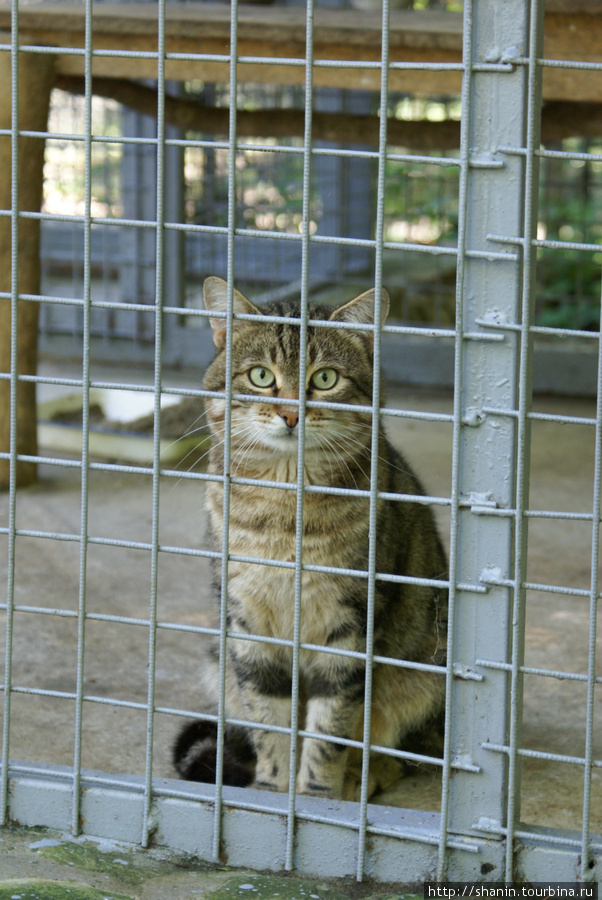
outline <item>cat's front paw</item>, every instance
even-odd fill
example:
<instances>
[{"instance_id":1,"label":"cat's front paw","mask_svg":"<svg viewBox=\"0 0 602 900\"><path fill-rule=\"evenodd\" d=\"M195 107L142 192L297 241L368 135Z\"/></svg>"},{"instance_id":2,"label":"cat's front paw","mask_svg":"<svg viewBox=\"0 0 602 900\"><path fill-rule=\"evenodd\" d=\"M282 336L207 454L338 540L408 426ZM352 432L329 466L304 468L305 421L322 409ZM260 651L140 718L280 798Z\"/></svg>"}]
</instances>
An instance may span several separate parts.
<instances>
[{"instance_id":1,"label":"cat's front paw","mask_svg":"<svg viewBox=\"0 0 602 900\"><path fill-rule=\"evenodd\" d=\"M289 787L282 787L277 784L273 782L269 782L260 780L255 780L251 786L258 789L263 790L275 792L281 792L286 791Z\"/></svg>"},{"instance_id":2,"label":"cat's front paw","mask_svg":"<svg viewBox=\"0 0 602 900\"><path fill-rule=\"evenodd\" d=\"M264 755L260 755L257 762L253 787L263 790L267 790L275 792L287 792L289 789L289 763L288 758L283 755L281 759L276 759L270 756Z\"/></svg>"},{"instance_id":3,"label":"cat's front paw","mask_svg":"<svg viewBox=\"0 0 602 900\"><path fill-rule=\"evenodd\" d=\"M330 799L341 799L339 795L336 792L329 788L325 787L326 788L315 788L300 790L296 793L302 794L306 796L324 797Z\"/></svg>"},{"instance_id":4,"label":"cat's front paw","mask_svg":"<svg viewBox=\"0 0 602 900\"><path fill-rule=\"evenodd\" d=\"M299 778L297 782L297 793L312 796L317 796L334 799L341 799L341 791L338 786L333 784L326 780L319 780L315 778L311 780Z\"/></svg>"},{"instance_id":5,"label":"cat's front paw","mask_svg":"<svg viewBox=\"0 0 602 900\"><path fill-rule=\"evenodd\" d=\"M385 757L378 759L372 759L368 777L367 793L368 799L394 786L403 778L405 773L404 764L401 760ZM343 800L361 801L362 783L362 774L360 765L354 765L347 770L342 793Z\"/></svg>"}]
</instances>

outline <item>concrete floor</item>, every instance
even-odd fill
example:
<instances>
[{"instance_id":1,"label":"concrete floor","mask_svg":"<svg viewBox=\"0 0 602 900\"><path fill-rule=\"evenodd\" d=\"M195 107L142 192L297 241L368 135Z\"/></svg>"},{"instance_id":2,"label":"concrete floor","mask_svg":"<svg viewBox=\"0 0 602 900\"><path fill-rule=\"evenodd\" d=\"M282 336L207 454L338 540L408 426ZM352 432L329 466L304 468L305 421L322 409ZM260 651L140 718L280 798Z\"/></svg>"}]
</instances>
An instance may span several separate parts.
<instances>
[{"instance_id":1,"label":"concrete floor","mask_svg":"<svg viewBox=\"0 0 602 900\"><path fill-rule=\"evenodd\" d=\"M533 429L531 506L540 509L592 512L594 430L591 426L536 423ZM148 631L143 625L87 621L84 693L97 697L147 703ZM55 616L18 612L14 619L13 685L73 692L76 686L77 622L74 616ZM589 629L587 600L532 591L528 595L526 665L583 673L587 671ZM585 689L581 683L531 676L525 679L524 747L575 756L583 755L585 727ZM78 543L19 536L16 546L16 604L75 612L78 602L80 550ZM147 619L150 590L150 554L142 550L90 544L87 561L87 612ZM89 534L95 537L147 542L151 540L152 482L146 474L92 472L89 478ZM15 693L12 700L10 755L16 759L70 765L73 759L74 703L69 700ZM83 766L121 773L143 773L145 762L146 712L87 702L83 708ZM528 580L587 589L590 583L591 523L538 520L531 523ZM534 824L581 829L583 770L574 765L525 759L522 782L522 820ZM17 526L22 528L74 536L80 529L80 475L76 468L41 465L39 483L17 494ZM206 560L175 553L160 553L158 573L158 614L160 622L205 625L210 571ZM158 707L200 709L198 674L204 638L160 627L157 638L156 703ZM450 496L452 426L396 419L389 430L433 495ZM160 543L171 547L196 548L204 546L203 483L164 478L160 492ZM406 779L387 801L411 808L438 810L440 787L436 776L424 775ZM154 754L155 775L172 777L170 747L181 719L158 713ZM392 390L391 406L449 413L451 395ZM578 416L596 416L592 401L539 400L536 408ZM602 771L593 769L591 827L602 832ZM595 758L602 758L602 693L598 690L595 702L597 737ZM0 540L0 584L6 584L6 538ZM0 495L0 526L8 521L8 498ZM4 614L0 612L0 641L4 641ZM446 512L440 515L443 534L447 537Z\"/></svg>"},{"instance_id":2,"label":"concrete floor","mask_svg":"<svg viewBox=\"0 0 602 900\"><path fill-rule=\"evenodd\" d=\"M158 849L144 850L110 841L75 840L54 831L8 827L0 830L0 900L185 900L229 900L251 896L255 900L365 900L419 900L423 893L400 885L357 884L351 880L334 882L296 877L286 873L268 874L210 864L185 857L176 857Z\"/></svg>"}]
</instances>

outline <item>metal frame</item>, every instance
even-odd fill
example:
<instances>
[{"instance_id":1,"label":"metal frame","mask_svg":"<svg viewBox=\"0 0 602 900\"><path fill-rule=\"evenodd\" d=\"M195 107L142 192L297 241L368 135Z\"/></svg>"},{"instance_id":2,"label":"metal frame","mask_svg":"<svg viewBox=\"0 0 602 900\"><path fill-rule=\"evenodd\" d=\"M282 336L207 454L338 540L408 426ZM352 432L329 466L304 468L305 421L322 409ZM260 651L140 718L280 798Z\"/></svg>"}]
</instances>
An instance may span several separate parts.
<instances>
[{"instance_id":1,"label":"metal frame","mask_svg":"<svg viewBox=\"0 0 602 900\"><path fill-rule=\"evenodd\" d=\"M84 324L82 379L30 377L33 381L78 386L87 399L91 387L108 386L154 392L155 435L152 468L91 462L88 449L88 409L84 403L82 460L44 459L49 463L81 470L81 518L79 534L38 532L16 528L16 333L11 368L12 406L11 483L8 526L0 529L8 547L7 620L0 808L5 819L142 843L154 842L216 860L225 846L230 864L401 881L428 879L511 880L595 881L602 847L602 838L590 833L591 770L602 762L593 758L595 669L602 456L602 358L598 349L598 418L536 416L531 409L534 334L564 335L563 330L532 327L532 280L537 247L570 249L577 245L536 240L536 200L541 69L559 63L541 59L542 3L537 0L467 0L464 21L463 133L460 158L427 161L461 166L459 247L410 247L428 254L445 253L457 257L457 328L430 331L429 340L454 339L455 402L452 417L387 409L380 414L449 422L453 427L453 483L451 497L411 498L417 502L446 506L451 513L449 666L445 672L448 710L444 759L434 761L443 769L443 799L440 814L368 806L367 796L370 707L367 703L361 803L333 803L296 795L296 741L292 739L288 796L223 787L221 766L215 788L154 778L152 760L155 712L188 717L195 712L155 705L155 653L158 628L219 635L222 661L217 744L223 747L224 709L229 490L229 441L225 450L224 530L221 555L223 592L219 630L160 621L157 612L157 572L160 553L216 556L208 550L165 546L159 542L159 482L172 476L201 482L215 476L167 471L160 465L160 393L184 393L163 385L163 328L166 319L182 311L165 303L164 270L166 230L182 231L186 226L166 221L163 173L166 147L186 142L166 139L162 103L165 81L165 0L158 0L157 221L105 221L155 229L156 245L154 385L98 384L90 376L90 311L96 304L131 309L133 305L95 303L90 297L91 215L90 178L91 154L92 0L86 0L86 101L85 168L84 257L86 277L81 301ZM592 515L539 512L529 509L529 430L535 418L590 425L596 429L596 466ZM583 596L590 604L589 666L586 676L523 666L525 592L533 589ZM526 673L587 683L587 738L584 758L529 751L521 746L522 678ZM14 611L78 618L77 686L73 694L15 685L12 676L12 627ZM148 627L148 690L145 704L86 695L83 686L85 625L90 619ZM146 775L115 777L81 770L82 704L101 703L144 710L147 716ZM16 692L73 699L77 713L72 768L9 761L11 696ZM535 516L586 520L592 523L592 571L590 591L534 584L526 581L527 523ZM520 759L526 755L566 762L584 768L582 834L519 826ZM15 604L15 541L25 535L80 545L78 612ZM147 471L152 477L152 537L147 544L96 537L89 532L87 512L88 474L95 469L122 473ZM305 68L306 128L303 148L278 148L278 152L302 152L304 227L298 238L302 247L300 336L304 341L308 328L309 264L313 244L326 241L373 250L376 296L381 288L387 120L382 118L378 153L346 151L378 159L378 200L376 238L371 242L309 234L309 189L312 161L313 0L307 0L307 58L294 61ZM151 592L146 619L86 612L87 551L95 543L149 552ZM12 199L11 218L13 245L11 300L16 321L16 300L65 301L20 295L17 280L17 226L20 216L45 217L20 211L17 184L18 0L13 0L13 43L1 47L13 60ZM229 290L226 335L232 335L237 236L245 233L235 226L235 167L230 167L227 229L204 225L198 229L227 235ZM297 562L252 559L255 564L293 566L295 573L294 685L298 684L302 558L301 524L304 495L313 489L297 482ZM388 0L382 2L381 108L386 108L388 85ZM384 340L426 340L422 329L386 326ZM376 582L374 538L367 571L349 573L367 579L370 611ZM237 0L231 0L231 62L237 57ZM370 520L375 524L377 454L372 454ZM234 104L226 146L232 159L238 146ZM299 399L299 455L304 449L306 400ZM372 647L370 626L367 641L366 697L370 698ZM291 734L303 736L295 699ZM381 363L381 336L375 326L375 370ZM262 838L251 848L240 836L258 830ZM230 95L236 97L237 69L231 64ZM379 382L376 378L371 409L380 409ZM377 441L378 416L374 415L372 441Z\"/></svg>"}]
</instances>

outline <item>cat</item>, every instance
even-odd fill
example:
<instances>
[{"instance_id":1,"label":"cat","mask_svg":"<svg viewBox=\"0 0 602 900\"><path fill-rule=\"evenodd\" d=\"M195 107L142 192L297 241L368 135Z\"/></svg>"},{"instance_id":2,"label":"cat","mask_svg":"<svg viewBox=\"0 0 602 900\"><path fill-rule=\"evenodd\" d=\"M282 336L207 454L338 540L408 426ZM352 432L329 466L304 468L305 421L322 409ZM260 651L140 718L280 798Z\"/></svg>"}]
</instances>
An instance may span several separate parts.
<instances>
[{"instance_id":1,"label":"cat","mask_svg":"<svg viewBox=\"0 0 602 900\"><path fill-rule=\"evenodd\" d=\"M231 477L269 481L296 488L298 468L299 323L261 321L266 316L299 319L301 312L298 302L276 302L256 307L234 288L233 313L257 316L254 320L234 318L232 329ZM369 491L372 415L363 408L372 404L375 292L370 290L336 308L309 303L308 319L368 326L365 330L307 326L307 400L356 406L358 410L306 407L305 419L304 484ZM279 644L227 637L226 715L259 727L226 726L223 782L279 791L289 790L290 736L261 726L291 727L292 648ZM299 793L348 799L360 797L361 752L344 741L363 741L365 666L364 659L302 648L299 658L300 728L325 737L301 740L296 785ZM374 662L371 695L371 744L428 754L441 753L445 683L443 673L379 662ZM374 655L422 664L445 666L447 611L447 584L396 583L376 578L374 602ZM368 584L366 577L304 570L302 576L300 642L361 654L366 650ZM367 572L369 548L369 497L306 490L303 502L302 564ZM230 488L229 554L295 563L297 490L233 483ZM227 624L228 632L293 641L295 569L231 560L228 565ZM376 572L432 581L446 579L446 558L429 505L382 498L377 505ZM208 472L224 475L226 388L226 319L210 317L217 354L205 374L206 410L212 438ZM174 762L181 776L193 780L214 781L217 726L209 720L185 725L174 747ZM423 487L405 460L389 442L381 425L378 446L378 491L404 495L424 495ZM384 790L405 774L404 762L383 753L371 752L368 795ZM209 481L206 500L211 548L222 553L223 482ZM211 276L204 282L204 303L209 312L224 313L227 305L227 283ZM203 680L213 697L217 697L217 647L212 649ZM214 560L215 609L219 611L221 560ZM380 314L384 323L390 302L383 289ZM240 397L251 394L258 403Z\"/></svg>"}]
</instances>

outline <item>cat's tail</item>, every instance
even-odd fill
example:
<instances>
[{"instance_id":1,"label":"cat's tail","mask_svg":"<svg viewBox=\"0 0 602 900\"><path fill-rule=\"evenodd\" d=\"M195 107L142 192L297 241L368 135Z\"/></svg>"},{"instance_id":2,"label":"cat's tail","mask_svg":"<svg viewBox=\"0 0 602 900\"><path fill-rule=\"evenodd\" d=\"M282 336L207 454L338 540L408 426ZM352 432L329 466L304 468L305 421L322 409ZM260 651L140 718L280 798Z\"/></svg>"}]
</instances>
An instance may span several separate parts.
<instances>
[{"instance_id":1,"label":"cat's tail","mask_svg":"<svg viewBox=\"0 0 602 900\"><path fill-rule=\"evenodd\" d=\"M185 725L174 743L173 752L173 762L182 779L215 784L217 761L217 723L198 720ZM245 729L235 726L226 726L224 737L223 768L223 784L241 787L248 786L254 779L256 756L249 735Z\"/></svg>"}]
</instances>

